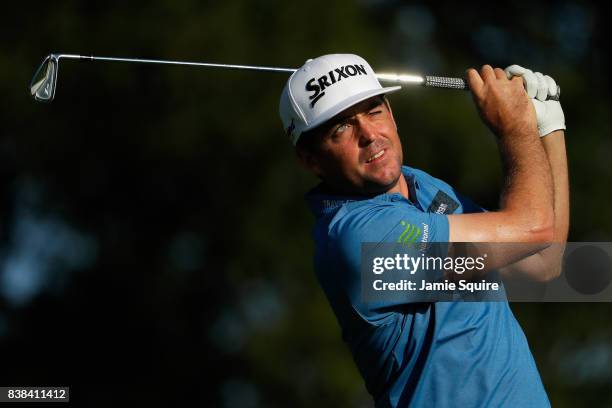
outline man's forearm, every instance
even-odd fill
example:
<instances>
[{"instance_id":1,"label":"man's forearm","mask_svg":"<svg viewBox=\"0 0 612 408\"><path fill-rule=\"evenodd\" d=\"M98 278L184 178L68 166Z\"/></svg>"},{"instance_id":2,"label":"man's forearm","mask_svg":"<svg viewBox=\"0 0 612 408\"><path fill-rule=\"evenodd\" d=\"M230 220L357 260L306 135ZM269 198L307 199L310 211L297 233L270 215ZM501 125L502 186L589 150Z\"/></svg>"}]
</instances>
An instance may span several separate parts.
<instances>
[{"instance_id":1,"label":"man's forearm","mask_svg":"<svg viewBox=\"0 0 612 408\"><path fill-rule=\"evenodd\" d=\"M569 186L567 161L564 134L564 130L558 130L542 138L542 142L547 155L551 170L553 184L554 204L554 219L553 244L538 253L544 266L540 276L542 279L547 280L554 278L560 275L562 266L562 260L569 229Z\"/></svg>"},{"instance_id":2,"label":"man's forearm","mask_svg":"<svg viewBox=\"0 0 612 408\"><path fill-rule=\"evenodd\" d=\"M568 234L569 222L569 186L567 161L564 134L564 130L558 130L542 138L542 143L550 166L552 178L554 199L554 213L553 244L537 253L501 270L503 276L517 275L540 281L546 281L556 277L561 273L562 259Z\"/></svg>"},{"instance_id":3,"label":"man's forearm","mask_svg":"<svg viewBox=\"0 0 612 408\"><path fill-rule=\"evenodd\" d=\"M505 185L501 195L500 210L509 213L537 220L549 220L550 222L541 221L535 223L545 227L552 224L552 219L553 185L545 150L534 128L530 133L527 129L521 129L523 134L516 134L499 140L500 148L504 169ZM533 193L538 190L538 194Z\"/></svg>"},{"instance_id":4,"label":"man's forearm","mask_svg":"<svg viewBox=\"0 0 612 408\"><path fill-rule=\"evenodd\" d=\"M569 228L569 188L568 171L564 132L563 130L558 130L542 138L543 147L547 155L551 170L553 184L554 204L554 242L566 242Z\"/></svg>"}]
</instances>

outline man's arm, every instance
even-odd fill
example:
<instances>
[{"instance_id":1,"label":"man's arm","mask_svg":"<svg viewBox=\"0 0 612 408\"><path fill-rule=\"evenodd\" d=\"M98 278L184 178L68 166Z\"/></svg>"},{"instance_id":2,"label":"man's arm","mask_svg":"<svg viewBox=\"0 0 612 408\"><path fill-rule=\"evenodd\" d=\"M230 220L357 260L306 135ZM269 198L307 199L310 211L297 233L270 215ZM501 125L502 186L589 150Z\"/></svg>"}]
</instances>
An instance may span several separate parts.
<instances>
[{"instance_id":1,"label":"man's arm","mask_svg":"<svg viewBox=\"0 0 612 408\"><path fill-rule=\"evenodd\" d=\"M542 138L542 142L548 158L552 174L554 194L554 213L555 211L553 242L558 242L563 243L567 241L569 226L569 185L567 159L566 152L564 130L558 130Z\"/></svg>"},{"instance_id":2,"label":"man's arm","mask_svg":"<svg viewBox=\"0 0 612 408\"><path fill-rule=\"evenodd\" d=\"M546 281L559 276L561 272L563 254L568 233L569 225L569 189L568 172L564 134L564 130L557 130L542 138L542 143L549 161L553 181L554 199L554 224L552 245L533 255L513 264L501 269L500 273L505 277L522 276L538 281Z\"/></svg>"},{"instance_id":3,"label":"man's arm","mask_svg":"<svg viewBox=\"0 0 612 408\"><path fill-rule=\"evenodd\" d=\"M492 129L497 138L502 161L505 184L501 196L500 209L494 212L454 215L448 217L450 242L483 243L505 242L527 244L508 246L504 252L492 251L487 262L487 269L495 269L508 265L547 248L554 237L553 180L551 174L551 169L544 146L539 137L536 120L535 110L523 86L522 78L516 77L509 80L503 70L484 66L479 73L472 69L468 71L468 82L483 121ZM486 249L486 245L469 245L461 247L466 255L483 253Z\"/></svg>"}]
</instances>

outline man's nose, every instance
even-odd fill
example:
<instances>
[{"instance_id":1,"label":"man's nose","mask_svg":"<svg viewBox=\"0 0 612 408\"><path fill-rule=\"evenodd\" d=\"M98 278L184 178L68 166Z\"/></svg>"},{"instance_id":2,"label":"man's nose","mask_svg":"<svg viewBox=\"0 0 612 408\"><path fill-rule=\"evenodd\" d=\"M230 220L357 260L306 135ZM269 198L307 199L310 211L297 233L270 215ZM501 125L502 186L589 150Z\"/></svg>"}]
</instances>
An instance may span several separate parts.
<instances>
[{"instance_id":1,"label":"man's nose","mask_svg":"<svg viewBox=\"0 0 612 408\"><path fill-rule=\"evenodd\" d=\"M356 125L358 133L359 141L360 146L366 146L372 143L376 138L376 129L374 125L366 118L356 118Z\"/></svg>"}]
</instances>

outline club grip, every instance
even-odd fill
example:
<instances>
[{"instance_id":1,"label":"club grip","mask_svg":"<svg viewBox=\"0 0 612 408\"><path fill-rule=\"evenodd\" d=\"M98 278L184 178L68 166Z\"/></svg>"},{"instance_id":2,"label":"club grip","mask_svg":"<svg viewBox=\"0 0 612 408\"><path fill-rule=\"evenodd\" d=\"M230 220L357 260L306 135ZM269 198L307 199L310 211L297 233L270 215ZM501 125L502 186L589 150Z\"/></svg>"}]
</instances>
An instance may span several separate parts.
<instances>
[{"instance_id":1,"label":"club grip","mask_svg":"<svg viewBox=\"0 0 612 408\"><path fill-rule=\"evenodd\" d=\"M435 76L425 76L424 86L441 88L469 90L468 86L464 79L460 78L447 77Z\"/></svg>"},{"instance_id":2,"label":"club grip","mask_svg":"<svg viewBox=\"0 0 612 408\"><path fill-rule=\"evenodd\" d=\"M463 78L452 77L430 76L425 76L425 80L423 85L427 87L432 87L450 89L454 89L469 90L467 83ZM560 88L561 87L557 86L557 95L549 95L546 100L554 100L558 101L560 97Z\"/></svg>"}]
</instances>

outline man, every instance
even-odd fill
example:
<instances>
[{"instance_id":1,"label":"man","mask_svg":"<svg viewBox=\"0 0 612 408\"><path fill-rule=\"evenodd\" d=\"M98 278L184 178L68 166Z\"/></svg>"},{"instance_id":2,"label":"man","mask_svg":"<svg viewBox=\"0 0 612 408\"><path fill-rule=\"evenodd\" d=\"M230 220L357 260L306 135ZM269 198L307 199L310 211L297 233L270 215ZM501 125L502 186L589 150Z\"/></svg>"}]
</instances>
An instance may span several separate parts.
<instances>
[{"instance_id":1,"label":"man","mask_svg":"<svg viewBox=\"0 0 612 408\"><path fill-rule=\"evenodd\" d=\"M333 54L310 60L290 77L280 99L280 114L287 134L293 142L300 162L321 179L321 184L306 196L317 218L314 234L316 244L315 265L317 275L342 329L343 336L378 407L434 406L439 407L505 406L520 407L541 407L550 405L524 334L506 302L415 302L408 296L401 302L365 302L361 295L360 254L362 242L397 242L409 225L421 226L420 242L498 242L527 243L512 246L492 265L508 273L518 270L536 280L545 281L559 275L562 250L548 243L566 241L568 225L568 187L564 140L564 118L559 102L545 100L558 92L553 79L515 65L503 70L485 65L478 71L469 69L467 80L480 115L497 137L505 178L499 210L486 212L456 192L452 187L422 171L403 165L402 147L390 104L384 95L396 91L399 87L382 88L367 61L355 55Z\"/></svg>"}]
</instances>

